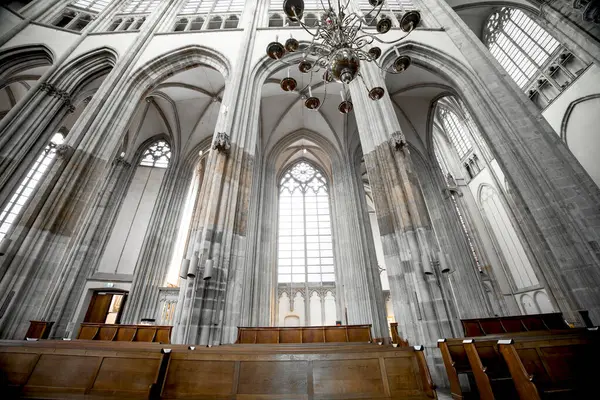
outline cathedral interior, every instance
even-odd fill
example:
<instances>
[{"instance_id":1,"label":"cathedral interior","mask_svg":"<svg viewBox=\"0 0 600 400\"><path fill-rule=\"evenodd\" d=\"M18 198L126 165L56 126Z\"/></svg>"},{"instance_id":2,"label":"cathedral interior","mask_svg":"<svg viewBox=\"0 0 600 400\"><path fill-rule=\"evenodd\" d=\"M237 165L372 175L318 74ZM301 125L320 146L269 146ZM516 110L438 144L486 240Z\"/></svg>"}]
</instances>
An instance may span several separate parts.
<instances>
[{"instance_id":1,"label":"cathedral interior","mask_svg":"<svg viewBox=\"0 0 600 400\"><path fill-rule=\"evenodd\" d=\"M8 0L0 5L0 340L24 340L35 320L47 323L46 339L78 339L85 324L171 326L170 343L215 347L232 344L239 338L238 327L307 327L369 325L373 338L392 338L391 324L406 343L422 346L436 386L448 387L438 339L464 337L462 320L559 313L570 328L600 325L600 0L31 0Z\"/></svg>"}]
</instances>

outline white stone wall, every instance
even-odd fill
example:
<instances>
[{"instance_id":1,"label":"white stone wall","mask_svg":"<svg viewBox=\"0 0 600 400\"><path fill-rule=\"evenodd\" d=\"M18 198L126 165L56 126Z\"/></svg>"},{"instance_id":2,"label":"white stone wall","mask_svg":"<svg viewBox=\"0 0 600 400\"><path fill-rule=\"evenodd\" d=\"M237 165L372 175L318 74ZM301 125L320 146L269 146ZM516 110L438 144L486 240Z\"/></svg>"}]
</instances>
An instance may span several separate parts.
<instances>
[{"instance_id":1,"label":"white stone wall","mask_svg":"<svg viewBox=\"0 0 600 400\"><path fill-rule=\"evenodd\" d=\"M122 205L98 268L97 273L125 275L132 276L152 213L164 175L166 169L138 166Z\"/></svg>"}]
</instances>

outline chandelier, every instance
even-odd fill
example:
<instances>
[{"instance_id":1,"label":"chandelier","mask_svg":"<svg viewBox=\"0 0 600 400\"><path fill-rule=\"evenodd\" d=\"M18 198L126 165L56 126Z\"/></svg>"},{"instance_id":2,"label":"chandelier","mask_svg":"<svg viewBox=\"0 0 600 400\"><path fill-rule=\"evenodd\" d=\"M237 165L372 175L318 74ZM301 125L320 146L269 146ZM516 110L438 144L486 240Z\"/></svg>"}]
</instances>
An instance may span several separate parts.
<instances>
[{"instance_id":1,"label":"chandelier","mask_svg":"<svg viewBox=\"0 0 600 400\"><path fill-rule=\"evenodd\" d=\"M417 11L406 12L399 21L400 29L406 34L401 38L391 41L383 41L378 36L386 33L392 28L392 20L384 15L376 24L376 33L365 32L364 28L376 21L383 8L384 0L369 0L369 4L373 7L366 15L371 16L369 20L363 16L349 10L350 0L321 0L323 15L312 27L303 23L304 0L284 0L283 10L289 20L298 24L313 37L310 44L302 45L290 35L284 45L276 39L267 46L266 52L269 57L288 66L288 74L280 82L281 89L288 92L295 91L298 86L296 79L290 76L289 67L296 64L301 73L310 75L309 84L298 92L304 94L308 91L304 104L308 109L317 110L325 102L327 95L327 84L336 81L344 85L351 83L358 76L368 92L369 99L380 100L386 91L381 87L368 88L360 72L361 61L371 62L387 73L401 73L411 65L411 58L406 55L400 55L396 49L397 58L389 68L383 68L378 61L382 53L381 47L373 46L374 42L394 45L407 36L418 26L421 18ZM313 96L311 84L314 73L322 78L324 89L323 103L317 96ZM337 109L345 115L351 111L353 107L342 85L341 96L342 100ZM301 57L294 56L301 52ZM331 5L337 3L336 9Z\"/></svg>"}]
</instances>

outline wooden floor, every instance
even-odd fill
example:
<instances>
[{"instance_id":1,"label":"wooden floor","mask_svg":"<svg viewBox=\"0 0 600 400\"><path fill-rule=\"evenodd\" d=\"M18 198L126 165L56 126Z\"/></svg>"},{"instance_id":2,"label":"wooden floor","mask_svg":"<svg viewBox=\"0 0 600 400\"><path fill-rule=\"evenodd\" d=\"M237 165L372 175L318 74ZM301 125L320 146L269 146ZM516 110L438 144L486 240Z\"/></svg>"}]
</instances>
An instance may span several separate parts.
<instances>
[{"instance_id":1,"label":"wooden floor","mask_svg":"<svg viewBox=\"0 0 600 400\"><path fill-rule=\"evenodd\" d=\"M28 398L119 398L174 399L178 398L217 399L431 399L436 397L422 351L411 348L395 348L390 345L362 344L319 344L235 345L189 348L183 345L166 345L147 343L75 340L71 341L0 341L0 366L4 388L0 390L13 396Z\"/></svg>"}]
</instances>

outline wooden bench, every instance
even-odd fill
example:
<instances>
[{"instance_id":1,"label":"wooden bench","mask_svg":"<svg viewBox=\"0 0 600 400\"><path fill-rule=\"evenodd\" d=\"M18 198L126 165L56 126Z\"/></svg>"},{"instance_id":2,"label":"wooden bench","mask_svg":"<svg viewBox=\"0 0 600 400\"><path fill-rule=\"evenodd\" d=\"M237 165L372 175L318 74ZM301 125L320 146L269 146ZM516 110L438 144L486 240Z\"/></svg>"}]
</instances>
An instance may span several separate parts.
<instances>
[{"instance_id":1,"label":"wooden bench","mask_svg":"<svg viewBox=\"0 0 600 400\"><path fill-rule=\"evenodd\" d=\"M252 344L307 343L321 343L354 342L370 343L374 340L371 335L371 325L347 325L343 326L328 326L306 327L238 327L238 336L235 344Z\"/></svg>"},{"instance_id":2,"label":"wooden bench","mask_svg":"<svg viewBox=\"0 0 600 400\"><path fill-rule=\"evenodd\" d=\"M502 340L498 341L498 347L509 369L520 399L525 400L535 400L543 398L570 399L590 399L598 397L598 360L600 360L600 336L596 334L585 334L577 336L565 337L525 338Z\"/></svg>"},{"instance_id":3,"label":"wooden bench","mask_svg":"<svg viewBox=\"0 0 600 400\"><path fill-rule=\"evenodd\" d=\"M549 313L545 314L541 314L484 318L469 319L461 320L465 337L473 337L493 335L508 333L515 333L533 331L543 331L569 329L570 328L565 321L561 313Z\"/></svg>"},{"instance_id":4,"label":"wooden bench","mask_svg":"<svg viewBox=\"0 0 600 400\"><path fill-rule=\"evenodd\" d=\"M147 342L170 343L170 338L172 326L142 325L103 324L97 323L82 323L78 334L77 339L88 340L117 341L134 341Z\"/></svg>"},{"instance_id":5,"label":"wooden bench","mask_svg":"<svg viewBox=\"0 0 600 400\"><path fill-rule=\"evenodd\" d=\"M470 396L483 399L505 398L510 399L518 397L511 373L498 346L499 340L505 340L509 334L513 340L531 342L541 341L551 338L576 339L582 336L597 335L584 328L553 331L524 332L471 338L440 339L438 343L450 383L451 394L454 399L461 399ZM477 393L463 393L458 376L462 373L472 376L477 388Z\"/></svg>"},{"instance_id":6,"label":"wooden bench","mask_svg":"<svg viewBox=\"0 0 600 400\"><path fill-rule=\"evenodd\" d=\"M274 398L283 399L322 399L371 398L435 399L436 395L425 360L422 346L402 348L354 343L315 344L233 345L189 348L185 345L162 345L155 343L85 341L57 341L47 340L35 342L0 341L0 368L6 380L0 389L10 397L41 398L139 398L254 399Z\"/></svg>"}]
</instances>

